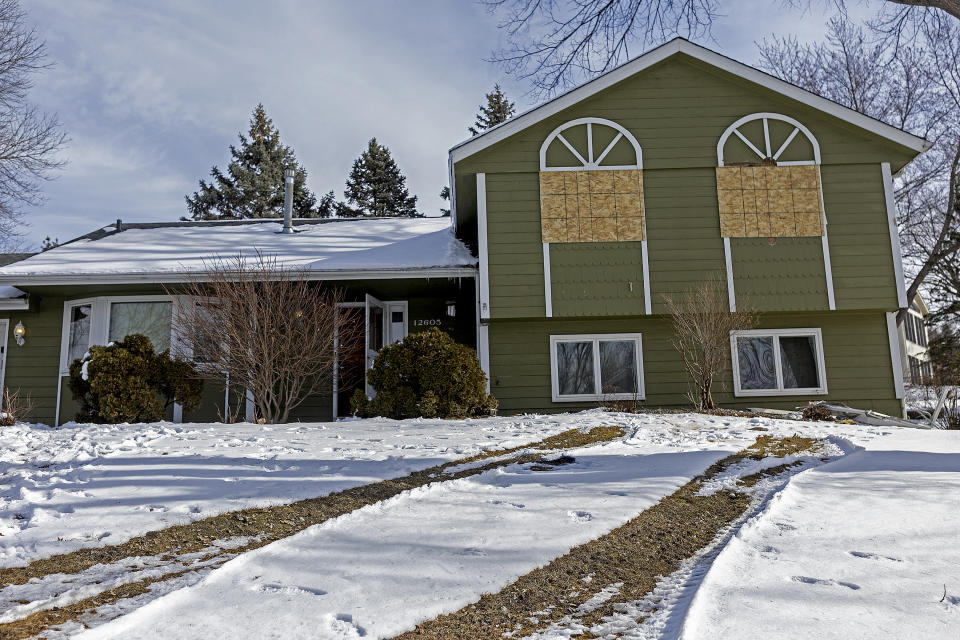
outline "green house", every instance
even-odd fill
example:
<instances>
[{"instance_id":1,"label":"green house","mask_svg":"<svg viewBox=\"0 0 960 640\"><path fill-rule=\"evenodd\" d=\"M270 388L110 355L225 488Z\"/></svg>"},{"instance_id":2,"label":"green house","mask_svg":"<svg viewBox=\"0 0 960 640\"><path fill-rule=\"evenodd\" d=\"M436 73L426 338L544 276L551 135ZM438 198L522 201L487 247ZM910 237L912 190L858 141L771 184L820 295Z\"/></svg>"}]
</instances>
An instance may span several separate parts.
<instances>
[{"instance_id":1,"label":"green house","mask_svg":"<svg viewBox=\"0 0 960 640\"><path fill-rule=\"evenodd\" d=\"M687 379L673 340L666 299L680 297L699 282L715 282L729 308L758 312L758 327L730 336L730 365L713 395L724 406L790 408L821 398L897 415L902 414L903 383L895 315L906 303L891 177L926 148L927 142L687 41L678 38L449 150L452 215L450 219L297 221L298 235L278 234L279 222L113 224L58 248L0 269L0 344L4 345L0 383L31 395L35 420L56 424L72 419L76 411L65 385L66 367L89 347L138 330L169 344L171 292L210 259L259 249L347 291L351 305L364 307L369 352L411 332L437 325L477 350L503 413L576 410L611 400L635 400L650 406L687 406ZM346 389L333 389L301 407L296 418L319 420L347 414ZM192 415L173 410L174 420L216 420L232 390L209 385L204 406Z\"/></svg>"}]
</instances>

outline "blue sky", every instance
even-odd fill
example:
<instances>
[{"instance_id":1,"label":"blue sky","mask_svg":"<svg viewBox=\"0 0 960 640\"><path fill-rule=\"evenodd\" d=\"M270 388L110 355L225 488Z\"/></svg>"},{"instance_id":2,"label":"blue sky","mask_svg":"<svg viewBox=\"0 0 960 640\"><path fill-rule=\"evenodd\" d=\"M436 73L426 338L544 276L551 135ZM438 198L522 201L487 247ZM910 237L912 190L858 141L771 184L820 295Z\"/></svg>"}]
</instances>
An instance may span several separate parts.
<instances>
[{"instance_id":1,"label":"blue sky","mask_svg":"<svg viewBox=\"0 0 960 640\"><path fill-rule=\"evenodd\" d=\"M333 188L340 198L350 166L371 136L390 147L423 211L435 215L442 204L437 194L446 182L446 149L465 138L482 96L498 81L522 109L531 106L526 87L485 60L501 41L496 17L479 4L463 0L355 0L348 2L294 0L209 2L162 0L30 0L23 4L47 45L54 67L37 76L32 98L43 110L58 114L72 140L62 154L69 164L44 186L46 202L27 211L26 243L35 246L48 234L64 241L120 218L130 221L175 220L186 213L183 198L214 165L225 166L238 131L245 131L252 108L260 101L309 173L308 185L319 195ZM755 41L772 34L819 38L823 32L827 2L807 13L762 0L729 3L728 15L717 22L712 39L699 42L750 64L756 60Z\"/></svg>"}]
</instances>

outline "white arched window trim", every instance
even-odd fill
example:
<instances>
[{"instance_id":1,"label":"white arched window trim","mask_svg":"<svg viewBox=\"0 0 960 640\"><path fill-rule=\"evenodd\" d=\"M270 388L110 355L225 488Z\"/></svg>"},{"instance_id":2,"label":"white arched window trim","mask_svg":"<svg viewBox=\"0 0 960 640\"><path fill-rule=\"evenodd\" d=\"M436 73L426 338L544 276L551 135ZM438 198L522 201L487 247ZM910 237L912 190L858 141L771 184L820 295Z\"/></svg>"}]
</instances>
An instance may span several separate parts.
<instances>
[{"instance_id":1,"label":"white arched window trim","mask_svg":"<svg viewBox=\"0 0 960 640\"><path fill-rule=\"evenodd\" d=\"M540 149L540 171L547 171L617 170L630 169L642 169L642 149L635 137L623 127L617 123L607 119L588 117L569 121L553 130L547 137ZM546 155L548 147L557 138L583 164L579 166L555 167L548 167L546 163ZM609 152L614 148L621 138L626 138L634 148L636 155L636 164L611 166L601 166L600 164ZM563 130L581 125L587 125L587 147L588 157L584 158L562 135ZM598 156L594 159L592 132L592 127L596 124L612 128L618 132L614 138Z\"/></svg>"},{"instance_id":2,"label":"white arched window trim","mask_svg":"<svg viewBox=\"0 0 960 640\"><path fill-rule=\"evenodd\" d=\"M762 160L767 158L771 158L782 166L792 165L821 164L820 148L817 140L807 127L795 119L781 114L766 112L749 114L737 120L726 129L717 144L717 154L719 166L724 166L724 160L723 149L729 137L735 135ZM797 161L779 162L778 159L797 135L802 132L812 145L814 153L814 161ZM771 148L768 120L777 120L791 124L795 128L776 151ZM740 126L756 120L763 120L765 152L760 150L739 131Z\"/></svg>"}]
</instances>

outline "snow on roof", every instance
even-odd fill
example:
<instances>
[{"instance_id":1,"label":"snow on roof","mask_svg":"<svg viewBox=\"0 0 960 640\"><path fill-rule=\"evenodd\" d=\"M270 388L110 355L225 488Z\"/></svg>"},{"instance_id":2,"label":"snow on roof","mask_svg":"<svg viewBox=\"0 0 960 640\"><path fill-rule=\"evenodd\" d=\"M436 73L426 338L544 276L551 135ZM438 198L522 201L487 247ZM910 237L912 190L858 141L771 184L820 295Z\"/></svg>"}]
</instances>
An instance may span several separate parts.
<instances>
[{"instance_id":1,"label":"snow on roof","mask_svg":"<svg viewBox=\"0 0 960 640\"><path fill-rule=\"evenodd\" d=\"M12 300L24 297L27 295L25 292L12 286L0 285L0 300Z\"/></svg>"},{"instance_id":2,"label":"snow on roof","mask_svg":"<svg viewBox=\"0 0 960 640\"><path fill-rule=\"evenodd\" d=\"M0 282L20 283L30 280L49 280L54 277L72 277L192 273L201 272L211 260L253 255L257 251L276 257L281 265L321 272L340 271L401 270L440 268L474 268L477 262L465 245L453 235L449 218L370 218L362 219L297 220L294 234L279 234L283 221L268 220L221 223L125 223L119 233L113 225L22 261L0 269Z\"/></svg>"}]
</instances>

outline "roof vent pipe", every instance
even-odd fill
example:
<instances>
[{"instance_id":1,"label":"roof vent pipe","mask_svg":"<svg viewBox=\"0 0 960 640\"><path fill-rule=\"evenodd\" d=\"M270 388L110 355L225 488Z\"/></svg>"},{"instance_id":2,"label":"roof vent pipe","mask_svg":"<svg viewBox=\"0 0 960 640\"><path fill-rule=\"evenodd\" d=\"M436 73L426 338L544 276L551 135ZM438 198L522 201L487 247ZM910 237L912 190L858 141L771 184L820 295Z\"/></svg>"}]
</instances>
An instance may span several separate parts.
<instances>
[{"instance_id":1,"label":"roof vent pipe","mask_svg":"<svg viewBox=\"0 0 960 640\"><path fill-rule=\"evenodd\" d=\"M122 221L123 220L118 218L116 222L116 227L115 225L116 232L120 232L123 231L123 226Z\"/></svg>"},{"instance_id":2,"label":"roof vent pipe","mask_svg":"<svg viewBox=\"0 0 960 640\"><path fill-rule=\"evenodd\" d=\"M281 233L290 234L294 233L292 221L292 207L294 176L294 169L288 167L284 172L285 189L284 202L284 225Z\"/></svg>"}]
</instances>

